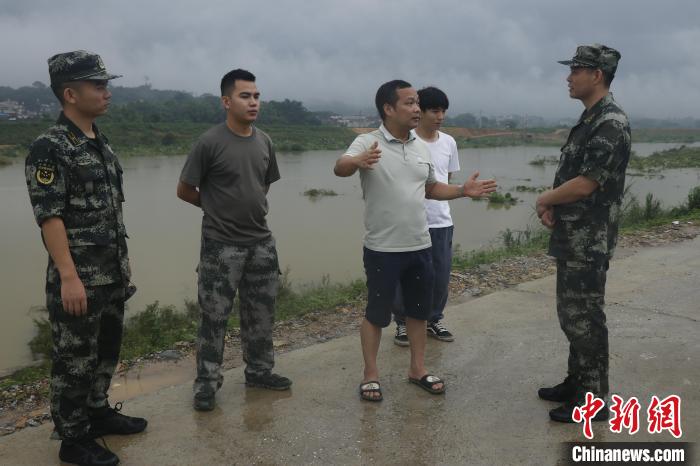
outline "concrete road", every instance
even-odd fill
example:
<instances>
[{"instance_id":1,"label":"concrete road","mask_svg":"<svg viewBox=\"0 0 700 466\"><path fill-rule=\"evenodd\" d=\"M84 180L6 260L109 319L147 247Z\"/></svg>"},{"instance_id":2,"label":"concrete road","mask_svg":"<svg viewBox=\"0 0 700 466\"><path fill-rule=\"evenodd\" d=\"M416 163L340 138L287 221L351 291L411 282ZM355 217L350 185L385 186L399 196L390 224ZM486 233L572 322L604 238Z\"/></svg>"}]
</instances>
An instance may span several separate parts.
<instances>
[{"instance_id":1,"label":"concrete road","mask_svg":"<svg viewBox=\"0 0 700 466\"><path fill-rule=\"evenodd\" d=\"M191 385L174 386L128 402L123 411L149 418L148 432L132 437L107 437L107 443L126 465L313 464L517 464L555 465L563 463L562 442L583 440L581 426L551 423L546 412L557 404L539 401L535 393L538 386L557 383L565 376L567 345L555 316L553 276L450 307L445 321L458 337L453 344L429 340L427 361L431 370L447 379L448 389L446 396L433 396L406 381L408 350L392 344L393 328L385 330L379 358L385 399L382 403L360 402L356 391L362 372L359 336L345 337L280 356L276 369L294 380L292 392L281 393L245 388L241 368L228 372L214 412L206 413L193 412ZM634 436L610 433L607 424L594 424L595 441L674 441L670 433L646 434L646 409L653 394L663 397L673 393L682 396L683 441L697 441L700 435L700 322L700 238L683 243L646 249L613 263L609 273L607 306L611 354L611 389L626 399L634 395L641 401L641 432ZM0 438L0 464L17 465L57 464L58 441L49 441L50 424Z\"/></svg>"}]
</instances>

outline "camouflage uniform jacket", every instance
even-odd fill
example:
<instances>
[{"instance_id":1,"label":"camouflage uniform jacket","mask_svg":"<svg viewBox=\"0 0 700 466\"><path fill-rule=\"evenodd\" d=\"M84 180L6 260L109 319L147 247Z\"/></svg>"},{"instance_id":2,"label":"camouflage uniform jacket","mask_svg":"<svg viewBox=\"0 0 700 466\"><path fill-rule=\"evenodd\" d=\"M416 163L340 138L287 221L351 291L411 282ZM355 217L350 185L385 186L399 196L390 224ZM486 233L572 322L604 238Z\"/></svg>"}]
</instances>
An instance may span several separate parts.
<instances>
[{"instance_id":1,"label":"camouflage uniform jacket","mask_svg":"<svg viewBox=\"0 0 700 466\"><path fill-rule=\"evenodd\" d=\"M56 123L32 143L25 165L26 180L35 217L38 224L51 217L60 217L64 222L71 254L79 276L85 287L121 283L126 286L130 279L130 269L126 244L126 233L123 221L122 204L124 200L122 175L123 171L105 136L95 126L96 139L90 139L62 113ZM53 261L49 256L47 283L59 284L60 279Z\"/></svg>"},{"instance_id":2,"label":"camouflage uniform jacket","mask_svg":"<svg viewBox=\"0 0 700 466\"><path fill-rule=\"evenodd\" d=\"M588 110L584 111L577 125L572 128L567 141L563 147L553 186L555 188L576 177L582 175L597 182L599 186L590 196L576 202L554 206L555 225L550 239L549 254L562 260L593 262L609 260L613 254L616 243L625 179L625 172L630 157L631 133L627 116L614 100L612 94L608 94Z\"/></svg>"}]
</instances>

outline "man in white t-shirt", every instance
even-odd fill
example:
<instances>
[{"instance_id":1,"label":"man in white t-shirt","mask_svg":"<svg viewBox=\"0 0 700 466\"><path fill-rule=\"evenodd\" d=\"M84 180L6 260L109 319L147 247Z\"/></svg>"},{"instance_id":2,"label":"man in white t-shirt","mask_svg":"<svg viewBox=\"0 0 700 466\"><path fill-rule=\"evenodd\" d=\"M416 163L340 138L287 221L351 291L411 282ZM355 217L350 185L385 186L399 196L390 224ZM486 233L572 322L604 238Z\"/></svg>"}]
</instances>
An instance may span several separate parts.
<instances>
[{"instance_id":1,"label":"man in white t-shirt","mask_svg":"<svg viewBox=\"0 0 700 466\"><path fill-rule=\"evenodd\" d=\"M427 324L427 335L442 341L450 342L454 340L452 333L448 331L442 323L444 309L447 301L452 257L453 224L448 201L425 199L425 207L432 246L431 248L434 273L432 308ZM456 141L449 135L439 130L444 120L449 104L448 96L440 89L433 87L427 87L418 91L421 119L415 131L417 135L429 148L436 180L442 183L448 183L452 174L460 170ZM400 346L409 346L409 341L406 330L405 309L400 286L394 304L394 310L396 325L395 343Z\"/></svg>"}]
</instances>

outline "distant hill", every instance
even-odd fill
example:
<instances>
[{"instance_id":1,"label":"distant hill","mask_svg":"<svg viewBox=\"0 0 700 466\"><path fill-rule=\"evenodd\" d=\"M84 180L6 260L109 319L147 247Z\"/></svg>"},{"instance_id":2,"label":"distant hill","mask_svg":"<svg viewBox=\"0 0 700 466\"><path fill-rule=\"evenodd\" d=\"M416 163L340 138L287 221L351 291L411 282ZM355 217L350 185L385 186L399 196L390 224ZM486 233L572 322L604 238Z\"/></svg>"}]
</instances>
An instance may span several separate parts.
<instances>
[{"instance_id":1,"label":"distant hill","mask_svg":"<svg viewBox=\"0 0 700 466\"><path fill-rule=\"evenodd\" d=\"M112 94L112 107L104 120L118 122L147 122L151 123L168 122L216 123L222 120L223 114L219 97L209 94L197 96L182 91L153 89L149 84L135 87L110 86ZM263 109L258 120L259 125L321 125L320 119L306 108L302 102L286 99L282 101L263 102ZM0 101L10 100L22 103L28 112L45 112L48 105L56 114L58 110L57 101L50 88L41 82L37 81L30 86L25 86L15 89L0 85Z\"/></svg>"},{"instance_id":2,"label":"distant hill","mask_svg":"<svg viewBox=\"0 0 700 466\"><path fill-rule=\"evenodd\" d=\"M211 94L196 96L186 91L153 89L149 83L135 87L111 86L113 106L107 118L117 121L177 122L182 121L214 123L221 120L223 114L218 97ZM374 110L367 107L360 110L358 106L347 105L338 101L313 101L308 107L299 101L286 99L285 100L265 102L258 123L265 124L319 125L324 114L374 114ZM446 126L476 128L501 128L509 130L538 127L569 127L576 122L570 118L560 119L545 119L535 116L477 116L470 113L449 114L445 122ZM46 113L48 107L53 114L58 111L57 101L49 87L40 81L35 81L32 85L15 88L0 85L0 102L9 100L21 103L27 111L37 113ZM700 118L652 118L631 116L632 128L700 129ZM309 108L317 111L320 115L315 115Z\"/></svg>"}]
</instances>

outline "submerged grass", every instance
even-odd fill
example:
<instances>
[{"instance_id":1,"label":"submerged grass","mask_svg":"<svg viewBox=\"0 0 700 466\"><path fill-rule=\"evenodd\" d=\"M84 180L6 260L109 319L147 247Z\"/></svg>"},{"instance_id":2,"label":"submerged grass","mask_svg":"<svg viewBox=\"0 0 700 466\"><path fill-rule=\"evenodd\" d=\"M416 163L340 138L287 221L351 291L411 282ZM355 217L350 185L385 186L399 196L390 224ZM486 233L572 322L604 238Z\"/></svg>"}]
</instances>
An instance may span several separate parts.
<instances>
[{"instance_id":1,"label":"submerged grass","mask_svg":"<svg viewBox=\"0 0 700 466\"><path fill-rule=\"evenodd\" d=\"M307 190L303 192L303 195L308 197L312 200L318 199L322 197L331 196L338 196L338 193L333 190L312 188Z\"/></svg>"},{"instance_id":2,"label":"submerged grass","mask_svg":"<svg viewBox=\"0 0 700 466\"><path fill-rule=\"evenodd\" d=\"M684 145L677 148L669 149L664 151L656 152L646 157L642 157L634 155L630 158L629 168L645 171L660 170L679 168L700 168L700 147L689 147Z\"/></svg>"},{"instance_id":3,"label":"submerged grass","mask_svg":"<svg viewBox=\"0 0 700 466\"><path fill-rule=\"evenodd\" d=\"M559 162L559 158L555 156L538 156L527 164L534 166L542 167L546 165L557 165Z\"/></svg>"}]
</instances>

